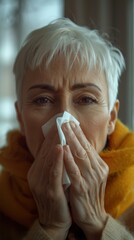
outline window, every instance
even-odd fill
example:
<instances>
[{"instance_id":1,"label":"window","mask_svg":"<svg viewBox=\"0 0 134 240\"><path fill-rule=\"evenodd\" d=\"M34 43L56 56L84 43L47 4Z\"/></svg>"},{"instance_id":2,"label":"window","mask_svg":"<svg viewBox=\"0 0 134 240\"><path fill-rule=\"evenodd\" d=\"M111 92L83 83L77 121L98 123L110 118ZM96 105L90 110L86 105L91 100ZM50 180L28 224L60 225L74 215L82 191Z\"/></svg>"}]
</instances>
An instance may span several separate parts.
<instances>
[{"instance_id":1,"label":"window","mask_svg":"<svg viewBox=\"0 0 134 240\"><path fill-rule=\"evenodd\" d=\"M126 38L127 46L127 67L126 65L128 72L126 82L126 88L128 88L128 91L126 91L126 97L125 101L127 101L127 121L127 125L134 130L134 65L133 67L134 59L134 2L133 0L129 0L128 2L128 6L127 17L128 15L127 24L128 28L127 29L127 34Z\"/></svg>"},{"instance_id":2,"label":"window","mask_svg":"<svg viewBox=\"0 0 134 240\"><path fill-rule=\"evenodd\" d=\"M6 140L5 137L8 130L18 127L14 105L16 99L15 90L15 84L14 77L12 71L12 66L17 52L22 42L28 33L32 31L33 29L41 27L47 24L52 20L63 16L63 5L64 1L60 0L40 0L36 1L30 0L29 1L25 0L24 1L18 0L1 0L0 3L0 64L0 146L4 145Z\"/></svg>"},{"instance_id":3,"label":"window","mask_svg":"<svg viewBox=\"0 0 134 240\"><path fill-rule=\"evenodd\" d=\"M130 97L131 105L131 116L130 114L132 128L134 131L134 64L133 66L134 60L134 1L131 1L132 6L130 6L130 13L131 11L130 18L130 37L129 50L130 62L129 60L130 64L130 74L131 82L130 89L131 95L130 93L131 99Z\"/></svg>"}]
</instances>

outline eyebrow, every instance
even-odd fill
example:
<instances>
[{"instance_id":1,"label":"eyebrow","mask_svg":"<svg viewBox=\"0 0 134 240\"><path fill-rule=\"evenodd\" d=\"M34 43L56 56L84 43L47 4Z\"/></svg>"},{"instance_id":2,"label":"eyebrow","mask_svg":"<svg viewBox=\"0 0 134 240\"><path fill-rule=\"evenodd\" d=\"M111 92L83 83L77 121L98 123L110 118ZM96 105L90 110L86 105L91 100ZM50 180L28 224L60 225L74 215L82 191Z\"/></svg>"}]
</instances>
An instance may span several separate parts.
<instances>
[{"instance_id":1,"label":"eyebrow","mask_svg":"<svg viewBox=\"0 0 134 240\"><path fill-rule=\"evenodd\" d=\"M75 85L71 86L71 90L75 90L85 88L89 88L91 87L96 88L101 92L102 92L101 88L95 84L91 83L79 83L77 84L73 84ZM54 86L47 84L37 84L32 86L31 86L28 91L35 89L42 89L47 90L51 92L53 92L57 91Z\"/></svg>"},{"instance_id":2,"label":"eyebrow","mask_svg":"<svg viewBox=\"0 0 134 240\"><path fill-rule=\"evenodd\" d=\"M56 88L48 84L37 84L32 86L31 86L28 91L35 89L44 89L52 92L57 91L54 89Z\"/></svg>"},{"instance_id":3,"label":"eyebrow","mask_svg":"<svg viewBox=\"0 0 134 240\"><path fill-rule=\"evenodd\" d=\"M101 92L102 92L101 88L95 84L91 83L79 83L74 85L70 88L73 90L75 90L83 88L87 88L92 87L96 88Z\"/></svg>"}]
</instances>

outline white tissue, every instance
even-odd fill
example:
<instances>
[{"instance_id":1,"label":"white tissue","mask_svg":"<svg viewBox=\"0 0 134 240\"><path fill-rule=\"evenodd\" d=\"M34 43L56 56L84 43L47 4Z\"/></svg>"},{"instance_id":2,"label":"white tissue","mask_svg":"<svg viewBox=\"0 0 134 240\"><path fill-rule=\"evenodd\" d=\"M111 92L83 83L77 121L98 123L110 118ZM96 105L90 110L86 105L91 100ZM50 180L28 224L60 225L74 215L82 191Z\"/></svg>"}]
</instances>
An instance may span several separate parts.
<instances>
[{"instance_id":1,"label":"white tissue","mask_svg":"<svg viewBox=\"0 0 134 240\"><path fill-rule=\"evenodd\" d=\"M46 136L52 126L56 123L58 132L61 145L66 145L66 141L65 136L63 132L61 127L63 123L71 121L75 122L76 125L79 125L79 123L77 119L72 115L68 112L66 111L62 114L58 114L53 117L46 123L42 126L42 130L45 137ZM63 179L63 185L65 185L66 190L70 185L71 183L68 175L64 166Z\"/></svg>"}]
</instances>

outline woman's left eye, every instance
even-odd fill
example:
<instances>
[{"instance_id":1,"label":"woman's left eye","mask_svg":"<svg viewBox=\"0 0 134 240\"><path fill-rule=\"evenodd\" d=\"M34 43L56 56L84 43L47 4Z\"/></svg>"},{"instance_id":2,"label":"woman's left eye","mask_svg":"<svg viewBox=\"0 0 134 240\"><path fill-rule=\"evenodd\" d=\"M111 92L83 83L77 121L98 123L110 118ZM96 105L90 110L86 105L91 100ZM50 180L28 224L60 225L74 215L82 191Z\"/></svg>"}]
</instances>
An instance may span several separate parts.
<instances>
[{"instance_id":1,"label":"woman's left eye","mask_svg":"<svg viewBox=\"0 0 134 240\"><path fill-rule=\"evenodd\" d=\"M97 100L95 98L88 96L83 96L85 97L81 97L81 98L77 100L77 103L83 105L87 105L95 103L97 103Z\"/></svg>"}]
</instances>

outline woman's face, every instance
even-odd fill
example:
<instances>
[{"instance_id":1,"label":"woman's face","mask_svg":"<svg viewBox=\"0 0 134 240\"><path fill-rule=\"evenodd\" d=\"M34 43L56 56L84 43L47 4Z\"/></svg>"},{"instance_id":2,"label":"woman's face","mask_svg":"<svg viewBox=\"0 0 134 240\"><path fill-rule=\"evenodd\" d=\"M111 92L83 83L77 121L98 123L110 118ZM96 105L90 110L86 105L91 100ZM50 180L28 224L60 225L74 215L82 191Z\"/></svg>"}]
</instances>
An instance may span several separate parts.
<instances>
[{"instance_id":1,"label":"woman's face","mask_svg":"<svg viewBox=\"0 0 134 240\"><path fill-rule=\"evenodd\" d=\"M36 69L35 71L28 70L25 75L22 90L20 102L17 106L17 113L23 135L25 135L28 146L33 156L35 156L44 140L44 138L41 127L52 117L57 114L67 111L73 115L78 120L83 131L87 138L94 147L98 153L103 149L106 143L108 134L111 134L114 129L117 109L117 103L110 114L108 104L108 92L107 85L104 73L100 72L97 68L88 71L86 67L81 69L77 63L75 63L71 71L66 71L64 60L60 58L53 61L47 70Z\"/></svg>"}]
</instances>

